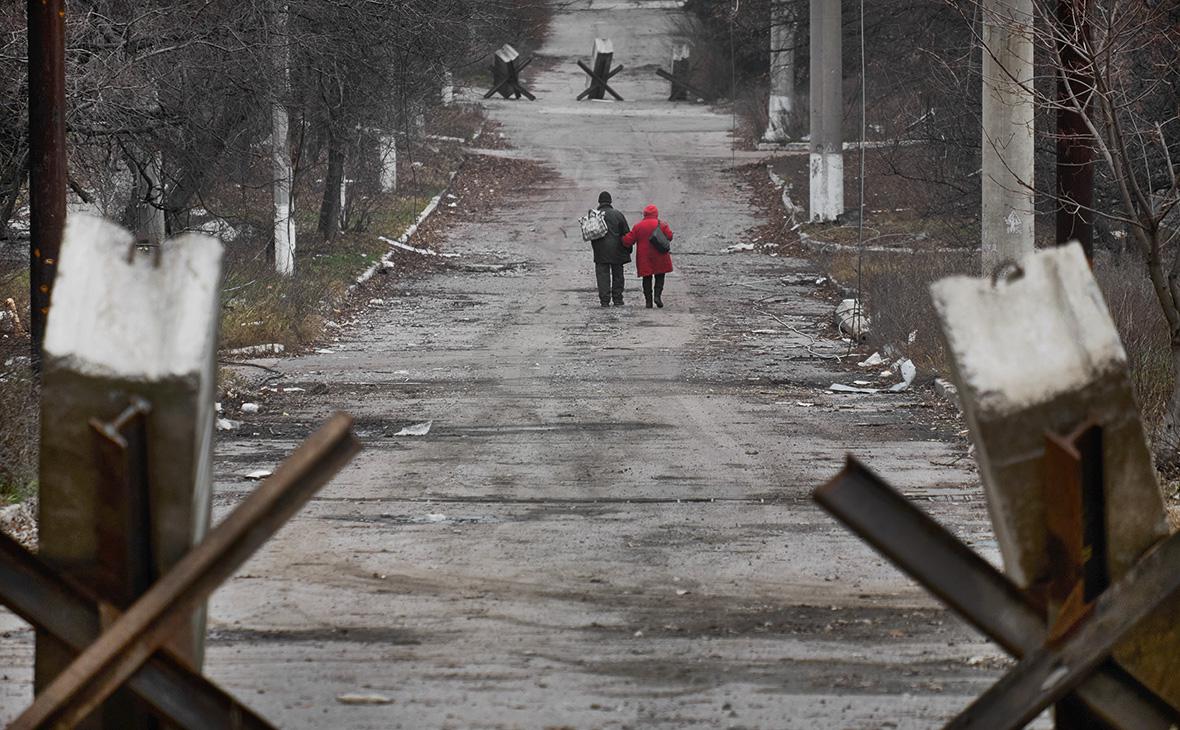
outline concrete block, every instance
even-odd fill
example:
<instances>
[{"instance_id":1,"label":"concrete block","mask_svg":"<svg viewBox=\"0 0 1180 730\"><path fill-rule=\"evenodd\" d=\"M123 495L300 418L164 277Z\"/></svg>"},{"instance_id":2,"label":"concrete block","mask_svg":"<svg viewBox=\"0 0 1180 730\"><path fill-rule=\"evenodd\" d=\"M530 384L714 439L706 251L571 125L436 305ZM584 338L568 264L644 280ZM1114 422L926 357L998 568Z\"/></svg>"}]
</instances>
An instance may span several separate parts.
<instances>
[{"instance_id":1,"label":"concrete block","mask_svg":"<svg viewBox=\"0 0 1180 730\"><path fill-rule=\"evenodd\" d=\"M204 536L210 521L212 449L222 247L218 240L194 233L164 242L156 254L136 251L131 233L97 217L75 214L68 219L44 342L40 472L40 554L87 585L96 586L96 501L97 458L87 419L113 420L127 405L134 394L149 400L153 409L147 421L149 502L152 526L150 541L155 575L162 575ZM175 647L200 666L204 631L203 610L195 615ZM58 671L53 648L39 638L37 676L39 684Z\"/></svg>"},{"instance_id":2,"label":"concrete block","mask_svg":"<svg viewBox=\"0 0 1180 730\"><path fill-rule=\"evenodd\" d=\"M950 277L930 287L950 354L953 376L976 449L976 458L1007 574L1026 588L1044 577L1048 564L1045 522L1042 465L1045 431L1068 434L1090 417L1104 426L1104 472L1108 570L1112 579L1120 576L1150 547L1168 533L1163 500L1129 378L1125 351L1081 248L1077 244L1033 254L1022 261L1020 270L994 282L990 278ZM1180 637L1174 624L1156 618L1117 652L1138 677L1174 702L1180 702L1180 684L1167 667L1180 652ZM1160 646L1170 647L1167 659L1161 659Z\"/></svg>"}]
</instances>

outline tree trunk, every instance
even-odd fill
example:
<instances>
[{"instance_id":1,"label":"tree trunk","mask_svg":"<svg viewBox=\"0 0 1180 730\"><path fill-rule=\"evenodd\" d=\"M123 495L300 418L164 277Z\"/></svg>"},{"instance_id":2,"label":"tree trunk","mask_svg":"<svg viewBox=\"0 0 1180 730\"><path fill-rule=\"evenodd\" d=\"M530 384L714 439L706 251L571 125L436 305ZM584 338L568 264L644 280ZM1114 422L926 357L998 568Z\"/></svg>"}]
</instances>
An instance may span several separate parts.
<instances>
[{"instance_id":1,"label":"tree trunk","mask_svg":"<svg viewBox=\"0 0 1180 730\"><path fill-rule=\"evenodd\" d=\"M272 45L276 92L272 113L272 148L274 256L276 272L288 277L294 273L296 239L292 201L292 168L289 145L289 119L286 104L289 88L289 61L287 31L288 7L276 2L274 27L276 38Z\"/></svg>"},{"instance_id":2,"label":"tree trunk","mask_svg":"<svg viewBox=\"0 0 1180 730\"><path fill-rule=\"evenodd\" d=\"M324 182L324 192L319 217L318 231L324 239L331 239L340 230L341 202L341 188L344 177L344 161L345 155L343 146L334 135L329 141L328 162L328 167Z\"/></svg>"},{"instance_id":3,"label":"tree trunk","mask_svg":"<svg viewBox=\"0 0 1180 730\"><path fill-rule=\"evenodd\" d=\"M127 152L126 159L133 177L131 197L125 210L123 224L134 233L137 241L157 246L166 238L166 225L164 207L164 192L161 180L162 157L160 153L138 150L133 156L131 152Z\"/></svg>"}]
</instances>

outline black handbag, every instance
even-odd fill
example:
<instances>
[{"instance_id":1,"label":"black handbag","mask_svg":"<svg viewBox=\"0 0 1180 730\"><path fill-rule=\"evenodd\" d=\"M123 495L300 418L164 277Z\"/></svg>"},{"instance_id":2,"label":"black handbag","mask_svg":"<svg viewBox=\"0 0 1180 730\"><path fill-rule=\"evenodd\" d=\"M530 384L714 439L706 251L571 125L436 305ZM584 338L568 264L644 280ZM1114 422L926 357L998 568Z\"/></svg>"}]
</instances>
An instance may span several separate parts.
<instances>
[{"instance_id":1,"label":"black handbag","mask_svg":"<svg viewBox=\"0 0 1180 730\"><path fill-rule=\"evenodd\" d=\"M660 221L657 219L657 225L649 237L649 242L659 253L670 253L670 240L662 230Z\"/></svg>"}]
</instances>

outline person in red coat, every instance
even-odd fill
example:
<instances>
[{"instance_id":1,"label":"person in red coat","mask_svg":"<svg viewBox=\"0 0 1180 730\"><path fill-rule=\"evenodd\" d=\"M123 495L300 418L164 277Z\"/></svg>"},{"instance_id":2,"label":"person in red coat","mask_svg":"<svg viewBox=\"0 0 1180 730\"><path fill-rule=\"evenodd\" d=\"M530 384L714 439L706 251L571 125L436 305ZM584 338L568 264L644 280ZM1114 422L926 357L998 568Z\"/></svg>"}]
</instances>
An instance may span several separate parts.
<instances>
[{"instance_id":1,"label":"person in red coat","mask_svg":"<svg viewBox=\"0 0 1180 730\"><path fill-rule=\"evenodd\" d=\"M660 221L657 206L648 204L643 211L644 217L622 239L624 246L635 247L635 259L638 275L643 279L643 288L647 309L654 305L663 308L662 297L665 275L673 270L671 253L658 251L650 242L650 237L658 225L670 242L674 235L667 223Z\"/></svg>"}]
</instances>

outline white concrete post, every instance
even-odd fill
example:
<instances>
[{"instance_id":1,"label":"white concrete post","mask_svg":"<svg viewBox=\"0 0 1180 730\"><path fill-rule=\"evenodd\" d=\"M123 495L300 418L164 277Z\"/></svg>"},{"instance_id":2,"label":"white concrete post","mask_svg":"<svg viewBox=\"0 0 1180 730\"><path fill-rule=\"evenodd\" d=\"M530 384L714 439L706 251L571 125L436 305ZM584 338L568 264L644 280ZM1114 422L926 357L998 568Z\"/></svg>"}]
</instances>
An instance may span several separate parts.
<instances>
[{"instance_id":1,"label":"white concrete post","mask_svg":"<svg viewBox=\"0 0 1180 730\"><path fill-rule=\"evenodd\" d=\"M131 232L97 217L78 214L68 217L44 344L39 495L39 553L44 560L97 590L99 562L97 533L101 514L96 485L101 469L88 419L112 420L128 405L131 395L148 399L152 409L147 419L147 476L151 531L150 540L154 574L162 575L205 535L210 519L217 334L219 321L222 245L215 239L194 233L168 240L152 253L136 252ZM56 642L38 637L36 674L39 686L60 671L71 654ZM197 667L201 665L204 630L204 609L196 612L178 635L175 647Z\"/></svg>"},{"instance_id":2,"label":"white concrete post","mask_svg":"<svg viewBox=\"0 0 1180 730\"><path fill-rule=\"evenodd\" d=\"M454 101L454 86L453 73L449 70L445 70L443 77L443 81L440 94L442 104L449 107Z\"/></svg>"},{"instance_id":3,"label":"white concrete post","mask_svg":"<svg viewBox=\"0 0 1180 730\"><path fill-rule=\"evenodd\" d=\"M274 15L274 30L275 38L272 42L272 49L276 82L276 93L272 108L273 233L276 272L289 277L294 273L295 265L296 234L292 198L293 174L288 140L289 120L286 103L289 92L289 48L287 32L288 6L276 4Z\"/></svg>"},{"instance_id":4,"label":"white concrete post","mask_svg":"<svg viewBox=\"0 0 1180 730\"><path fill-rule=\"evenodd\" d=\"M1034 186L1033 0L985 0L983 6L982 178L981 257L983 274L990 274L1002 261L1022 259L1034 250Z\"/></svg>"},{"instance_id":5,"label":"white concrete post","mask_svg":"<svg viewBox=\"0 0 1180 730\"><path fill-rule=\"evenodd\" d=\"M795 69L795 41L797 33L797 21L795 17L794 0L774 0L771 7L770 50L770 85L768 109L768 123L764 136L765 142L780 143L789 141L789 122L795 111L796 94L794 81Z\"/></svg>"},{"instance_id":6,"label":"white concrete post","mask_svg":"<svg viewBox=\"0 0 1180 730\"><path fill-rule=\"evenodd\" d=\"M1131 385L1125 351L1081 247L1077 243L1029 255L1020 262L1022 271L1008 279L950 277L930 287L948 347L953 375L976 450L975 456L1006 572L1024 588L1045 578L1050 563L1045 514L1055 506L1045 503L1043 462L1046 431L1066 436L1092 417L1101 426L1107 571L1113 581L1123 575L1151 545L1168 534L1162 496ZM1115 655L1135 677L1175 703L1180 697L1180 681L1174 670L1175 657L1180 655L1179 600L1170 601L1116 650Z\"/></svg>"},{"instance_id":7,"label":"white concrete post","mask_svg":"<svg viewBox=\"0 0 1180 730\"><path fill-rule=\"evenodd\" d=\"M810 221L823 222L835 221L844 211L843 141L842 136L842 45L841 0L810 0L810 175Z\"/></svg>"}]
</instances>

